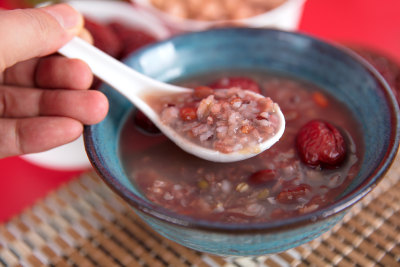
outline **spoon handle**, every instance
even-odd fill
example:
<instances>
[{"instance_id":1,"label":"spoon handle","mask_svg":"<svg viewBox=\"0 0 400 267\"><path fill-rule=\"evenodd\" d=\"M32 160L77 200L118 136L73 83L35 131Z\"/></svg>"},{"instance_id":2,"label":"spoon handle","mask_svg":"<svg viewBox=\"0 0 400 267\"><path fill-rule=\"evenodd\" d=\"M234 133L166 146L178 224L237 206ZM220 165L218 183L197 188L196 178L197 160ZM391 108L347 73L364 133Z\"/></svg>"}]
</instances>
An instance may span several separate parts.
<instances>
[{"instance_id":1,"label":"spoon handle","mask_svg":"<svg viewBox=\"0 0 400 267\"><path fill-rule=\"evenodd\" d=\"M156 91L166 90L176 92L183 92L187 90L179 87L163 83L146 76L136 71L88 43L77 37L74 37L71 41L58 50L59 53L69 58L77 58L82 60L88 64L95 76L98 77L128 98L136 105L140 108L145 102L139 97L143 92L150 93L151 90Z\"/></svg>"}]
</instances>

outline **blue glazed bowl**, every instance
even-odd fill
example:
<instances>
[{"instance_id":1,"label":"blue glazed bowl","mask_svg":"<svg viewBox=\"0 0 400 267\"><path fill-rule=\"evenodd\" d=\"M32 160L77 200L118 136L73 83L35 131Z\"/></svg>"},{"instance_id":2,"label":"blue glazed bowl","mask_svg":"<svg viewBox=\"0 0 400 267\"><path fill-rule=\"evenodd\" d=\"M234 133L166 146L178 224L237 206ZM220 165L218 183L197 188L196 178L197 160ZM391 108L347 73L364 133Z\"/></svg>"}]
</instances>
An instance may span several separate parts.
<instances>
[{"instance_id":1,"label":"blue glazed bowl","mask_svg":"<svg viewBox=\"0 0 400 267\"><path fill-rule=\"evenodd\" d=\"M398 107L390 90L377 71L353 53L305 35L275 30L261 29L229 28L231 29L218 29L178 36L151 46L131 56L125 63L150 77L167 82L186 76L219 70L250 69L258 69L276 71L310 81L325 89L348 106L362 127L363 137L366 145L360 171L344 193L339 197L335 203L322 209L300 216L262 224L228 224L196 220L175 214L153 204L143 197L133 185L125 173L119 157L119 135L125 119L132 109L132 105L118 93L104 85L100 90L108 96L110 103L110 110L106 119L97 125L86 126L84 136L87 153L92 164L104 181L136 211L139 216L157 231L168 238L193 249L220 255L258 255L283 251L302 244L315 238L332 228L344 215L346 210L372 190L384 175L395 156L399 142Z\"/></svg>"}]
</instances>

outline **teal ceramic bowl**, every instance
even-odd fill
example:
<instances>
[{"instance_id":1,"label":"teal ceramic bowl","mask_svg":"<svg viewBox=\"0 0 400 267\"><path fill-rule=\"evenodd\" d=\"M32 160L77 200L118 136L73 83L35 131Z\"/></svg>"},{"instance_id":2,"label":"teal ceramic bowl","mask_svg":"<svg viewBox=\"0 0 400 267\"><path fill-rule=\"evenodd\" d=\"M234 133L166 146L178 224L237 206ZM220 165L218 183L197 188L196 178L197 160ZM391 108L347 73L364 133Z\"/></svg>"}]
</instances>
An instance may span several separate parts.
<instances>
[{"instance_id":1,"label":"teal ceramic bowl","mask_svg":"<svg viewBox=\"0 0 400 267\"><path fill-rule=\"evenodd\" d=\"M100 90L106 94L110 102L110 110L108 116L99 124L85 127L84 139L89 159L100 176L116 193L126 201L141 218L162 235L185 246L201 251L221 255L258 255L283 251L310 241L330 229L341 220L348 209L372 190L382 178L395 156L399 142L399 110L390 89L375 69L351 52L305 35L275 30L261 29L229 28L212 30L178 36L151 46L132 55L125 63L138 71L156 79L167 82L187 76L220 70L253 69L276 71L310 81L325 89L350 108L362 128L363 138L366 144L360 171L345 192L339 197L335 203L322 209L300 216L262 224L228 224L198 220L175 214L151 203L141 195L128 178L119 159L119 140L121 128L127 115L132 111L133 107L126 99L107 86L103 86Z\"/></svg>"}]
</instances>

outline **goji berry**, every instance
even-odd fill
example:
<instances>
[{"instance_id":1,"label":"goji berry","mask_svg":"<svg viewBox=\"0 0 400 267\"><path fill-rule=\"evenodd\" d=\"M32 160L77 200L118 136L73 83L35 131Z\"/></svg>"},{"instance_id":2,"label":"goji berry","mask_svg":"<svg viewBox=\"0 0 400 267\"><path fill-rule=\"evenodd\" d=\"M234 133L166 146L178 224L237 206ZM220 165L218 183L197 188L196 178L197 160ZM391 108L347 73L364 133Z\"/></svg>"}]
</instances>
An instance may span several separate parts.
<instances>
[{"instance_id":1,"label":"goji berry","mask_svg":"<svg viewBox=\"0 0 400 267\"><path fill-rule=\"evenodd\" d=\"M240 130L243 134L247 134L251 132L254 128L253 126L249 125L244 125L242 126L241 126Z\"/></svg>"},{"instance_id":2,"label":"goji berry","mask_svg":"<svg viewBox=\"0 0 400 267\"><path fill-rule=\"evenodd\" d=\"M193 107L184 107L180 109L180 115L181 119L185 121L189 121L193 120L197 118L196 109Z\"/></svg>"},{"instance_id":3,"label":"goji berry","mask_svg":"<svg viewBox=\"0 0 400 267\"><path fill-rule=\"evenodd\" d=\"M329 102L327 98L320 92L314 92L312 95L312 97L314 101L318 106L323 107L323 108L328 106L329 104Z\"/></svg>"}]
</instances>

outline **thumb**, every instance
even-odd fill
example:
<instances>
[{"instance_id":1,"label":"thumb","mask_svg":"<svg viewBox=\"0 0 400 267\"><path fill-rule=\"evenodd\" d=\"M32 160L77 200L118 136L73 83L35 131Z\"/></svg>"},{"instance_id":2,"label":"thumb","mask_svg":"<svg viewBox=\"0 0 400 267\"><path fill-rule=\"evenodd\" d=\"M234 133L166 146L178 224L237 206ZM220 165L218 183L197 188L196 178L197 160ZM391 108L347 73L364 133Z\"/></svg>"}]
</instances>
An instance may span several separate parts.
<instances>
[{"instance_id":1,"label":"thumb","mask_svg":"<svg viewBox=\"0 0 400 267\"><path fill-rule=\"evenodd\" d=\"M83 17L73 8L66 4L59 4L42 8L10 10L4 10L0 11L0 34L1 38L0 47L0 72L20 61L23 61L31 58L43 56L56 52L61 46L68 42L71 38L82 30L83 24Z\"/></svg>"}]
</instances>

